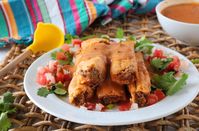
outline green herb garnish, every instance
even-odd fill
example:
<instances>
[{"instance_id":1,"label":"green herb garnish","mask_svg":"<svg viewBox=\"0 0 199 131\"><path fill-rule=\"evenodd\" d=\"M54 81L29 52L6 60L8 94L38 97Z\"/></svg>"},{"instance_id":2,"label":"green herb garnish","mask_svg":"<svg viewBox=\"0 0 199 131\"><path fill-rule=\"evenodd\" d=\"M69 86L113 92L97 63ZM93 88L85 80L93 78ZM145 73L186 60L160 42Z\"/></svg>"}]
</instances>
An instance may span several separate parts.
<instances>
[{"instance_id":1,"label":"green herb garnish","mask_svg":"<svg viewBox=\"0 0 199 131\"><path fill-rule=\"evenodd\" d=\"M150 63L152 66L153 67L157 70L161 71L165 69L169 64L169 63L173 61L173 59L171 58L166 58L162 59L158 58L153 58L155 59L152 59Z\"/></svg>"},{"instance_id":2,"label":"green herb garnish","mask_svg":"<svg viewBox=\"0 0 199 131\"><path fill-rule=\"evenodd\" d=\"M46 95L53 93L47 89L48 88L42 87L38 89L37 94L38 95L44 97L48 96Z\"/></svg>"},{"instance_id":3,"label":"green herb garnish","mask_svg":"<svg viewBox=\"0 0 199 131\"><path fill-rule=\"evenodd\" d=\"M67 94L67 92L64 88L63 90L64 86L60 81L59 83L53 84L51 85L51 89L50 90L44 87L39 88L37 92L37 95L44 97L48 96L48 95L53 93L57 95L63 95Z\"/></svg>"},{"instance_id":4,"label":"green herb garnish","mask_svg":"<svg viewBox=\"0 0 199 131\"><path fill-rule=\"evenodd\" d=\"M113 104L109 104L105 107L107 107L107 109L112 109L116 106Z\"/></svg>"},{"instance_id":5,"label":"green herb garnish","mask_svg":"<svg viewBox=\"0 0 199 131\"><path fill-rule=\"evenodd\" d=\"M174 94L181 89L182 89L182 88L186 83L187 78L188 80L188 74L186 74L184 73L180 79L173 84L171 84L173 85L169 87L169 90L165 93L168 95L173 95Z\"/></svg>"},{"instance_id":6,"label":"green herb garnish","mask_svg":"<svg viewBox=\"0 0 199 131\"><path fill-rule=\"evenodd\" d=\"M66 34L65 37L65 43L70 44L72 43L72 39L80 38L78 36L69 34Z\"/></svg>"},{"instance_id":7,"label":"green herb garnish","mask_svg":"<svg viewBox=\"0 0 199 131\"><path fill-rule=\"evenodd\" d=\"M66 55L67 60L58 60L57 59L56 55L57 57L57 52L59 51L55 51L51 53L51 57L53 60L57 60L58 61L59 64L62 65L73 65L73 56L69 51L65 52L61 49L60 48L59 52L64 52L65 57Z\"/></svg>"},{"instance_id":8,"label":"green herb garnish","mask_svg":"<svg viewBox=\"0 0 199 131\"><path fill-rule=\"evenodd\" d=\"M190 61L194 64L199 64L199 58L197 59L193 59Z\"/></svg>"},{"instance_id":9,"label":"green herb garnish","mask_svg":"<svg viewBox=\"0 0 199 131\"><path fill-rule=\"evenodd\" d=\"M123 29L119 28L117 28L116 34L116 38L122 39L123 37L124 39L124 33Z\"/></svg>"},{"instance_id":10,"label":"green herb garnish","mask_svg":"<svg viewBox=\"0 0 199 131\"><path fill-rule=\"evenodd\" d=\"M187 79L188 79L188 75L184 73L180 79L178 80L176 80L174 76L174 72L168 72L170 73L166 73L163 75L156 75L158 74L154 75L154 77L152 79L152 83L155 84L156 87L161 89L165 91L167 95L172 95L178 91L184 86Z\"/></svg>"},{"instance_id":11,"label":"green herb garnish","mask_svg":"<svg viewBox=\"0 0 199 131\"><path fill-rule=\"evenodd\" d=\"M153 46L151 45L152 43L152 41L151 41L145 37L142 37L142 38L136 41L135 48L136 51L141 51L145 53L146 54L151 54L152 52Z\"/></svg>"},{"instance_id":12,"label":"green herb garnish","mask_svg":"<svg viewBox=\"0 0 199 131\"><path fill-rule=\"evenodd\" d=\"M8 117L8 114L11 113L17 112L15 111L17 110L13 107L12 106L12 105L14 101L14 96L11 94L13 93L7 92L3 94L3 96L0 100L0 127L1 131L6 131L11 127L11 123Z\"/></svg>"},{"instance_id":13,"label":"green herb garnish","mask_svg":"<svg viewBox=\"0 0 199 131\"><path fill-rule=\"evenodd\" d=\"M54 91L55 94L60 95L66 95L67 91L61 88L56 88Z\"/></svg>"},{"instance_id":14,"label":"green herb garnish","mask_svg":"<svg viewBox=\"0 0 199 131\"><path fill-rule=\"evenodd\" d=\"M51 58L54 60L56 60L56 57L57 51L55 51L51 53Z\"/></svg>"}]
</instances>

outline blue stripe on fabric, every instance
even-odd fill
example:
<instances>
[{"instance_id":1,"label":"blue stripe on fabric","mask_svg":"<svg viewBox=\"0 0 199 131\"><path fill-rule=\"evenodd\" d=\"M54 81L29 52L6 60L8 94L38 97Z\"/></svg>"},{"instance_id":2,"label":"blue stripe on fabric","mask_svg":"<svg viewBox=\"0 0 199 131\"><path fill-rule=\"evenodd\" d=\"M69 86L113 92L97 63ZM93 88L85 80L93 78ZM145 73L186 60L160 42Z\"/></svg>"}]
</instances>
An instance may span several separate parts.
<instances>
[{"instance_id":1,"label":"blue stripe on fabric","mask_svg":"<svg viewBox=\"0 0 199 131\"><path fill-rule=\"evenodd\" d=\"M26 12L27 9L25 7L23 3L23 0L12 0L14 1L10 1L10 5L12 9L12 11L14 15L15 20L17 25L18 31L19 36L24 37L24 36L28 36L32 33L31 29L32 31L32 26L29 22L29 18L27 13Z\"/></svg>"},{"instance_id":2,"label":"blue stripe on fabric","mask_svg":"<svg viewBox=\"0 0 199 131\"><path fill-rule=\"evenodd\" d=\"M109 7L108 6L104 4L100 4L94 3L94 5L96 8L97 13L97 17L107 15L107 14L109 11Z\"/></svg>"},{"instance_id":3,"label":"blue stripe on fabric","mask_svg":"<svg viewBox=\"0 0 199 131\"><path fill-rule=\"evenodd\" d=\"M76 35L76 28L75 21L74 19L72 10L70 5L69 2L64 1L66 0L59 0L59 4L61 8L61 11L63 15L65 22L64 20L66 27L67 33L70 33L72 35Z\"/></svg>"},{"instance_id":4,"label":"blue stripe on fabric","mask_svg":"<svg viewBox=\"0 0 199 131\"><path fill-rule=\"evenodd\" d=\"M164 0L149 0L147 4L142 8L140 8L136 10L136 14L144 14L149 12L152 11L153 7L154 9L156 5L162 1Z\"/></svg>"}]
</instances>

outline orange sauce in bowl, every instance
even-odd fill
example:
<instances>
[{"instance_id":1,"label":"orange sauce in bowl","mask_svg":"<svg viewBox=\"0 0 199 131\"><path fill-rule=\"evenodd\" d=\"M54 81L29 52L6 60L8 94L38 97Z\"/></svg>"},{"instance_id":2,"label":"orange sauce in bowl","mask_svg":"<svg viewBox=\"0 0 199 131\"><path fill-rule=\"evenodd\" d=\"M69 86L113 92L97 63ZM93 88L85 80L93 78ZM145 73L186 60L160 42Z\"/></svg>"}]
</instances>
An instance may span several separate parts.
<instances>
[{"instance_id":1,"label":"orange sauce in bowl","mask_svg":"<svg viewBox=\"0 0 199 131\"><path fill-rule=\"evenodd\" d=\"M166 8L161 11L162 14L167 17L175 20L178 21L189 23L195 24L199 24L199 3L184 3L186 4L181 4L170 6Z\"/></svg>"}]
</instances>

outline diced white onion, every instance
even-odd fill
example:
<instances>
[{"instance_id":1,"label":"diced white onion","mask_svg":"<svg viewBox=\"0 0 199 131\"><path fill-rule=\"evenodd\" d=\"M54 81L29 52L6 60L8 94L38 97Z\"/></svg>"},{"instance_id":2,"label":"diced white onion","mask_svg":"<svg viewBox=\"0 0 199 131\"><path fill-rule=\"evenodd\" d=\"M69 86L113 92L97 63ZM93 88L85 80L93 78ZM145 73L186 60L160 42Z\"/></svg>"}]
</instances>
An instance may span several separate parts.
<instances>
[{"instance_id":1,"label":"diced white onion","mask_svg":"<svg viewBox=\"0 0 199 131\"><path fill-rule=\"evenodd\" d=\"M138 104L136 103L132 103L131 108L131 110L135 110L138 109Z\"/></svg>"}]
</instances>

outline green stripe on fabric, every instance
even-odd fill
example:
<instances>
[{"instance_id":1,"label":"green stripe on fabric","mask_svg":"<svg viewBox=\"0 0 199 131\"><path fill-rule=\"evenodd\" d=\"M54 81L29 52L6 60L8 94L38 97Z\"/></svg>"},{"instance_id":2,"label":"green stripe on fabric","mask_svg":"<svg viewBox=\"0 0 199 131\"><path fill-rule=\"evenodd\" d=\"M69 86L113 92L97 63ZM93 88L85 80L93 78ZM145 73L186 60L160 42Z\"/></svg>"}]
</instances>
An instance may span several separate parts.
<instances>
[{"instance_id":1,"label":"green stripe on fabric","mask_svg":"<svg viewBox=\"0 0 199 131\"><path fill-rule=\"evenodd\" d=\"M10 36L9 35L6 22L5 18L1 9L0 7L0 38L6 37Z\"/></svg>"},{"instance_id":2,"label":"green stripe on fabric","mask_svg":"<svg viewBox=\"0 0 199 131\"><path fill-rule=\"evenodd\" d=\"M86 8L84 2L85 1L75 0L77 8L78 8L78 12L80 17L80 22L82 27L82 31L85 30L89 23L88 17L89 17L87 13Z\"/></svg>"},{"instance_id":3,"label":"green stripe on fabric","mask_svg":"<svg viewBox=\"0 0 199 131\"><path fill-rule=\"evenodd\" d=\"M47 23L51 22L51 20L49 16L49 14L47 10L46 5L44 0L37 0L40 10L42 15L43 21Z\"/></svg>"}]
</instances>

